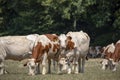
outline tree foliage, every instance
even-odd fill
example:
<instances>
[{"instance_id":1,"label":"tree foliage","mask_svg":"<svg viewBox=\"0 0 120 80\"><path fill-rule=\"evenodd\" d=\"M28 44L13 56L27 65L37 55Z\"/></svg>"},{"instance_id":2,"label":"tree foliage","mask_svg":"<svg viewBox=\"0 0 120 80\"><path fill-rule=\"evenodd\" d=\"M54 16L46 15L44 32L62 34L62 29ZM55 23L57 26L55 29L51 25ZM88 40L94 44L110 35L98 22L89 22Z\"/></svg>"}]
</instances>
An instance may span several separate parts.
<instances>
[{"instance_id":1,"label":"tree foliage","mask_svg":"<svg viewBox=\"0 0 120 80\"><path fill-rule=\"evenodd\" d=\"M77 31L82 30L86 32L90 35L92 43L94 43L94 45L97 45L98 43L104 45L113 41L115 42L116 41L120 38L119 33L120 35L120 1L118 0L0 0L0 35L22 35L36 33L40 34L47 33L55 33L59 34L62 33L66 33L69 31ZM110 39L109 42L107 42L101 38L104 37L102 36L108 36L109 37L105 40ZM102 41L101 42L101 43L98 42ZM107 35L112 35L110 36Z\"/></svg>"}]
</instances>

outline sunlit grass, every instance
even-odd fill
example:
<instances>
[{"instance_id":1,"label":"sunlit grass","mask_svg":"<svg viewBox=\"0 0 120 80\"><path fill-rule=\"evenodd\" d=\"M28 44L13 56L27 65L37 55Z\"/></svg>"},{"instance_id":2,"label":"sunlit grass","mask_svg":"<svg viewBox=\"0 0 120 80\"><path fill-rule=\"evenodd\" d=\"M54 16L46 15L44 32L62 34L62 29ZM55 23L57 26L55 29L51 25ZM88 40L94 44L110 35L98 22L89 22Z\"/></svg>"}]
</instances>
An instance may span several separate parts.
<instances>
[{"instance_id":1,"label":"sunlit grass","mask_svg":"<svg viewBox=\"0 0 120 80\"><path fill-rule=\"evenodd\" d=\"M48 74L44 75L39 74L34 76L28 76L27 74L28 70L27 67L24 67L22 66L23 62L11 61L12 60L5 61L7 71L11 72L8 74L2 75L0 76L0 80L120 80L120 64L117 68L117 71L115 72L110 71L109 69L104 71L102 70L101 69L101 65L100 63L101 59L88 59L90 60L86 61L85 69L85 73L73 74L63 74L59 75L54 71L52 69L52 74Z\"/></svg>"}]
</instances>

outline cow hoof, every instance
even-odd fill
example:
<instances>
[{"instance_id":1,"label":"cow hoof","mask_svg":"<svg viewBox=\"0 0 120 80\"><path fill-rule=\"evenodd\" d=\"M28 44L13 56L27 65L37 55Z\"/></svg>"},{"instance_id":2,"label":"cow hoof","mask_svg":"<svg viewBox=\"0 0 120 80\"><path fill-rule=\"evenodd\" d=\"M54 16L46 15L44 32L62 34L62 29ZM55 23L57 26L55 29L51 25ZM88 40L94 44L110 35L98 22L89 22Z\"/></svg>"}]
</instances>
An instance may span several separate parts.
<instances>
[{"instance_id":1,"label":"cow hoof","mask_svg":"<svg viewBox=\"0 0 120 80\"><path fill-rule=\"evenodd\" d=\"M78 74L78 72L75 72L75 74Z\"/></svg>"},{"instance_id":2,"label":"cow hoof","mask_svg":"<svg viewBox=\"0 0 120 80\"><path fill-rule=\"evenodd\" d=\"M30 76L34 76L36 74L30 73L27 74Z\"/></svg>"},{"instance_id":3,"label":"cow hoof","mask_svg":"<svg viewBox=\"0 0 120 80\"><path fill-rule=\"evenodd\" d=\"M73 72L69 71L68 72L67 74L71 74Z\"/></svg>"},{"instance_id":4,"label":"cow hoof","mask_svg":"<svg viewBox=\"0 0 120 80\"><path fill-rule=\"evenodd\" d=\"M42 75L45 75L47 73L42 73Z\"/></svg>"},{"instance_id":5,"label":"cow hoof","mask_svg":"<svg viewBox=\"0 0 120 80\"><path fill-rule=\"evenodd\" d=\"M112 72L115 72L116 70L117 69L113 69Z\"/></svg>"},{"instance_id":6,"label":"cow hoof","mask_svg":"<svg viewBox=\"0 0 120 80\"><path fill-rule=\"evenodd\" d=\"M5 74L9 74L9 72L5 70L4 73Z\"/></svg>"}]
</instances>

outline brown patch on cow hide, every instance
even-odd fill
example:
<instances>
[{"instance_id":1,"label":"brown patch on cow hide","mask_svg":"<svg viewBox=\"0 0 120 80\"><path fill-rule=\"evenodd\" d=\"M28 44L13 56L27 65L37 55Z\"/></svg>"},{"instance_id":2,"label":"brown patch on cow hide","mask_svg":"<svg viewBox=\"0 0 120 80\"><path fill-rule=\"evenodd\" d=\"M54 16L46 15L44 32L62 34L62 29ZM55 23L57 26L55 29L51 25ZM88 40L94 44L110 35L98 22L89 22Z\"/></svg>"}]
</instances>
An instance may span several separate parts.
<instances>
[{"instance_id":1,"label":"brown patch on cow hide","mask_svg":"<svg viewBox=\"0 0 120 80\"><path fill-rule=\"evenodd\" d=\"M75 46L74 42L71 41L72 37L68 36L66 41L67 45L66 46L66 50L73 50L74 48L74 44Z\"/></svg>"},{"instance_id":2,"label":"brown patch on cow hide","mask_svg":"<svg viewBox=\"0 0 120 80\"><path fill-rule=\"evenodd\" d=\"M113 54L114 53L108 52L108 50L109 46L105 51L105 58L108 59L112 58Z\"/></svg>"},{"instance_id":3,"label":"brown patch on cow hide","mask_svg":"<svg viewBox=\"0 0 120 80\"><path fill-rule=\"evenodd\" d=\"M51 44L49 42L49 44L45 46L44 51L45 52L47 52L48 54L50 47L51 49Z\"/></svg>"},{"instance_id":4,"label":"brown patch on cow hide","mask_svg":"<svg viewBox=\"0 0 120 80\"><path fill-rule=\"evenodd\" d=\"M38 56L42 56L43 54L42 53L43 47L41 42L38 42L36 46L34 48L33 46L32 57L33 58L35 59L35 63L37 61L38 57Z\"/></svg>"},{"instance_id":5,"label":"brown patch on cow hide","mask_svg":"<svg viewBox=\"0 0 120 80\"><path fill-rule=\"evenodd\" d=\"M73 50L74 48L74 42L70 41L68 41L67 44L66 49L69 50Z\"/></svg>"},{"instance_id":6,"label":"brown patch on cow hide","mask_svg":"<svg viewBox=\"0 0 120 80\"><path fill-rule=\"evenodd\" d=\"M58 36L57 35L49 34L45 34L45 37L46 35L48 39L51 39L49 40L56 42L54 41L58 40Z\"/></svg>"},{"instance_id":7,"label":"brown patch on cow hide","mask_svg":"<svg viewBox=\"0 0 120 80\"><path fill-rule=\"evenodd\" d=\"M56 52L60 49L60 45L58 44L53 44L53 52Z\"/></svg>"},{"instance_id":8,"label":"brown patch on cow hide","mask_svg":"<svg viewBox=\"0 0 120 80\"><path fill-rule=\"evenodd\" d=\"M50 42L48 46L49 46L50 49L52 46Z\"/></svg>"}]
</instances>

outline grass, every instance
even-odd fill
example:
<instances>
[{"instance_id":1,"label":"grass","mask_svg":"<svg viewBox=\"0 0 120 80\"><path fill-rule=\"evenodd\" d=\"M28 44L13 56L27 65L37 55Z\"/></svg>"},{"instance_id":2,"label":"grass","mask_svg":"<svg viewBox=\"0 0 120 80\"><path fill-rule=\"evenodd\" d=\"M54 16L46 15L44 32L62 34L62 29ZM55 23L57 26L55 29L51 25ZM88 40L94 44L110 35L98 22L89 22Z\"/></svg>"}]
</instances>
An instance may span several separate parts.
<instances>
[{"instance_id":1,"label":"grass","mask_svg":"<svg viewBox=\"0 0 120 80\"><path fill-rule=\"evenodd\" d=\"M101 59L88 59L90 60L86 61L85 69L85 73L73 74L63 74L59 75L54 71L52 71L52 74L48 74L44 75L39 74L34 76L29 76L27 75L28 71L27 67L24 67L22 66L23 62L12 61L10 60L5 61L5 63L7 71L11 72L9 74L1 75L0 76L0 80L120 80L120 64L117 68L117 71L115 72L110 71L109 69L104 71L102 70L101 69L101 65L100 63Z\"/></svg>"}]
</instances>

